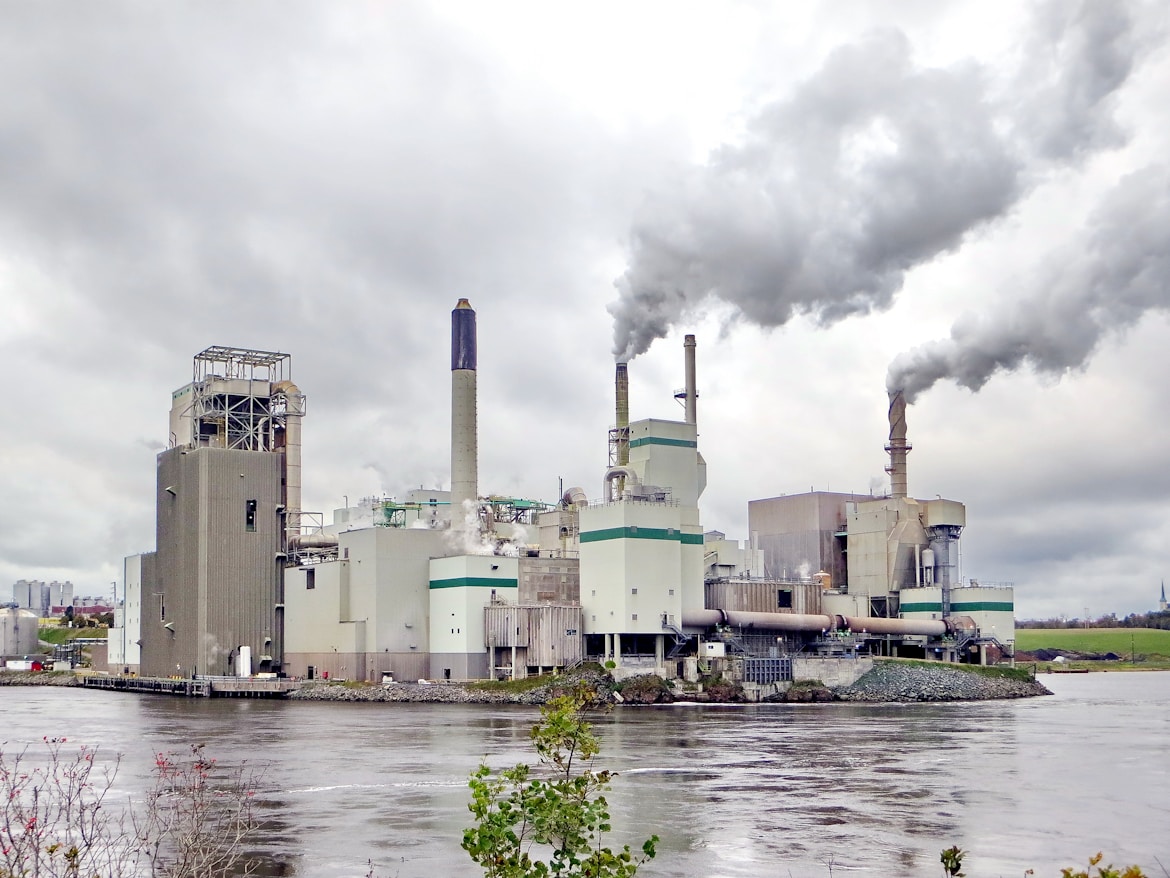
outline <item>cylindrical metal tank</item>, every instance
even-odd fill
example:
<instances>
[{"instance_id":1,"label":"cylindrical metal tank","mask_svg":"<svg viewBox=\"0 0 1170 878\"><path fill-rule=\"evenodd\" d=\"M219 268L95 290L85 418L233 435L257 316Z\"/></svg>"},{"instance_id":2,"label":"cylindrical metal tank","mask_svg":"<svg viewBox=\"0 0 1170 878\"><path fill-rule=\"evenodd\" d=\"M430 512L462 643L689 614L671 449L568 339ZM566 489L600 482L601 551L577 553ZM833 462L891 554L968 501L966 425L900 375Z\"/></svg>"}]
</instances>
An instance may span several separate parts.
<instances>
[{"instance_id":1,"label":"cylindrical metal tank","mask_svg":"<svg viewBox=\"0 0 1170 878\"><path fill-rule=\"evenodd\" d=\"M38 616L29 610L14 608L0 609L0 656L23 656L39 652Z\"/></svg>"}]
</instances>

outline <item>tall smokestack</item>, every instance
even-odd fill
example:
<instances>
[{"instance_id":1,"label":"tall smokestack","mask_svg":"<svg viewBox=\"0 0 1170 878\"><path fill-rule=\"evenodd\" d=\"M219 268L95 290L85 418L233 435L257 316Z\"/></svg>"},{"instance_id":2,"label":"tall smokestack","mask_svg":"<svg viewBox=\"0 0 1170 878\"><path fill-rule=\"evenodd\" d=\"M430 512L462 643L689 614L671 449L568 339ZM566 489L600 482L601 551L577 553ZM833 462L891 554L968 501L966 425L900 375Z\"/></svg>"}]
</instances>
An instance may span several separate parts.
<instances>
[{"instance_id":1,"label":"tall smokestack","mask_svg":"<svg viewBox=\"0 0 1170 878\"><path fill-rule=\"evenodd\" d=\"M696 342L694 334L687 334L684 341L685 375L685 422L692 425L697 424L697 397L696 374Z\"/></svg>"},{"instance_id":2,"label":"tall smokestack","mask_svg":"<svg viewBox=\"0 0 1170 878\"><path fill-rule=\"evenodd\" d=\"M890 464L885 468L891 477L891 496L895 498L907 498L907 473L906 458L912 447L906 440L906 403L903 389L889 391L889 441L885 448L890 457Z\"/></svg>"},{"instance_id":3,"label":"tall smokestack","mask_svg":"<svg viewBox=\"0 0 1170 878\"><path fill-rule=\"evenodd\" d=\"M628 364L620 361L616 364L615 381L615 397L616 419L616 464L621 466L628 465L629 461L629 391Z\"/></svg>"},{"instance_id":4,"label":"tall smokestack","mask_svg":"<svg viewBox=\"0 0 1170 878\"><path fill-rule=\"evenodd\" d=\"M452 360L451 467L451 499L452 527L463 529L465 517L465 500L475 504L478 498L477 475L477 345L476 314L466 298L461 298L452 312L452 335L451 356Z\"/></svg>"}]
</instances>

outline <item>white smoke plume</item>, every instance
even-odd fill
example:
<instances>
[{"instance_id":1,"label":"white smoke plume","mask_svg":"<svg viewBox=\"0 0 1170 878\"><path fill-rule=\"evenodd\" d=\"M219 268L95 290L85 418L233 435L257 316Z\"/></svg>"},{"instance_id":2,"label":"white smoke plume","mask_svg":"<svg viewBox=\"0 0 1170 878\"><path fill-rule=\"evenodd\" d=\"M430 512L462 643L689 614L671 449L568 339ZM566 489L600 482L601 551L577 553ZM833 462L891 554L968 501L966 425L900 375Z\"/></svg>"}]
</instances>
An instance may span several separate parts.
<instances>
[{"instance_id":1,"label":"white smoke plume","mask_svg":"<svg viewBox=\"0 0 1170 878\"><path fill-rule=\"evenodd\" d=\"M456 510L452 509L452 522L450 530L445 535L446 543L457 553L463 555L493 555L509 557L518 557L526 546L527 534L523 527L514 524L510 538L502 538L484 529L478 504L468 499L463 501L462 514L456 518Z\"/></svg>"},{"instance_id":2,"label":"white smoke plume","mask_svg":"<svg viewBox=\"0 0 1170 878\"><path fill-rule=\"evenodd\" d=\"M1086 228L1007 304L983 313L965 315L953 325L950 338L929 343L897 357L890 367L887 380L888 389L904 389L908 402L943 378L977 391L995 372L1029 366L1039 372L1058 375L1083 367L1105 335L1133 325L1145 312L1170 310L1170 167L1150 167L1124 178L1104 200Z\"/></svg>"},{"instance_id":3,"label":"white smoke plume","mask_svg":"<svg viewBox=\"0 0 1170 878\"><path fill-rule=\"evenodd\" d=\"M708 299L732 304L741 319L774 328L803 313L822 325L890 306L908 271L962 245L968 235L1006 215L1048 171L1124 140L1112 116L1116 92L1129 76L1143 50L1133 16L1124 4L1086 3L1053 3L1038 8L1018 70L1006 80L996 81L975 61L941 69L916 65L909 40L899 31L883 31L832 52L818 72L748 121L743 141L717 150L705 165L689 169L671 191L652 195L632 224L629 267L616 282L620 298L609 307L615 321L614 355L619 361L633 358Z\"/></svg>"}]
</instances>

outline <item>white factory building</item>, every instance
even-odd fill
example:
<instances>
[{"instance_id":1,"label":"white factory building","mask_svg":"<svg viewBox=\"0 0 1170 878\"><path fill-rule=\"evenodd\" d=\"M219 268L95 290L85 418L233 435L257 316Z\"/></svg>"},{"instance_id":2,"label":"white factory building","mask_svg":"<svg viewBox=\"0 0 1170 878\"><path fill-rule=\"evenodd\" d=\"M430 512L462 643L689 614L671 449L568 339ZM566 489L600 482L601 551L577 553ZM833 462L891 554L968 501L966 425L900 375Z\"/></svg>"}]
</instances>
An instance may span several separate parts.
<instances>
[{"instance_id":1,"label":"white factory building","mask_svg":"<svg viewBox=\"0 0 1170 878\"><path fill-rule=\"evenodd\" d=\"M478 481L476 313L465 299L452 312L451 490L415 490L400 500L370 497L325 516L300 509L300 418L306 414L306 398L290 380L288 355L217 347L196 356L195 380L177 391L171 406L171 447L160 456L158 548L126 561L126 602L110 667L140 666L144 673L270 673L309 678L458 680L527 675L571 666L587 658L676 674L685 658L722 654L748 665L793 655L839 654L840 650L984 662L1010 657L1015 643L1011 586L963 581L957 565L966 509L956 500L916 500L907 493L905 405L900 393L891 393L889 445L891 489L884 497L812 492L750 501L747 544L702 526L700 506L708 471L699 448L695 338L685 337L683 419L630 419L627 364L618 363L608 461L598 461L596 494L576 486L552 503L482 493Z\"/></svg>"}]
</instances>

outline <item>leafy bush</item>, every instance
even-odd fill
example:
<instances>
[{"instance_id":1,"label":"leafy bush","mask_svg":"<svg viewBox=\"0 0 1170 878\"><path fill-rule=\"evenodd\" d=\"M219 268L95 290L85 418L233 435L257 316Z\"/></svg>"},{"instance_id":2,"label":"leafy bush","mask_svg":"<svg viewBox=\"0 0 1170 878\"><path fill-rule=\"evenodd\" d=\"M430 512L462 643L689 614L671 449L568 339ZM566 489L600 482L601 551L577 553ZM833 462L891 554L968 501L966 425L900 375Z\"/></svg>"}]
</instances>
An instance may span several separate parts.
<instances>
[{"instance_id":1,"label":"leafy bush","mask_svg":"<svg viewBox=\"0 0 1170 878\"><path fill-rule=\"evenodd\" d=\"M644 841L638 856L626 845L618 853L603 844L604 836L612 830L605 793L614 774L593 769L593 762L599 751L599 742L584 718L586 711L599 705L598 693L584 682L569 693L555 698L541 708L541 719L533 728L530 736L540 761L536 769L523 763L495 774L485 763L472 773L469 784L473 796L469 806L476 824L464 831L462 846L489 878L526 878L530 876L589 876L593 878L631 878L642 864L655 856L656 835Z\"/></svg>"}]
</instances>

